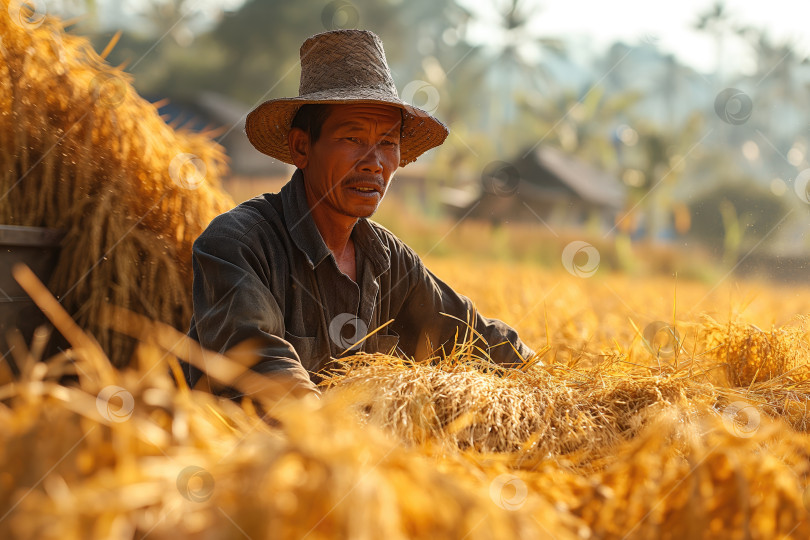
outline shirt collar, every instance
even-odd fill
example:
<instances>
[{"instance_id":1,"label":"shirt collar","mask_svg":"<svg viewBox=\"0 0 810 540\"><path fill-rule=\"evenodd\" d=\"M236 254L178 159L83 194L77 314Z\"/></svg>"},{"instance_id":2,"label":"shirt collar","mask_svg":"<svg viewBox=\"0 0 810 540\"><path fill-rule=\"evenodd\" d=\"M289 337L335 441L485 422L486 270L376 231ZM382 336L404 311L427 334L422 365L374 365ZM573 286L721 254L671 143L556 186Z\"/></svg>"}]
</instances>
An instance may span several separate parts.
<instances>
[{"instance_id":1,"label":"shirt collar","mask_svg":"<svg viewBox=\"0 0 810 540\"><path fill-rule=\"evenodd\" d=\"M290 181L281 190L281 194L284 211L284 217L287 229L293 241L300 251L304 253L310 266L314 268L322 262L331 253L322 238L312 217L306 198L303 173L297 168Z\"/></svg>"},{"instance_id":2,"label":"shirt collar","mask_svg":"<svg viewBox=\"0 0 810 540\"><path fill-rule=\"evenodd\" d=\"M300 169L296 169L290 181L281 190L285 224L293 241L298 248L306 257L308 262L313 269L317 266L331 254L315 224L306 197L303 174ZM364 257L372 263L377 277L390 268L390 250L382 241L367 219L361 218L357 222L352 232L352 237Z\"/></svg>"},{"instance_id":3,"label":"shirt collar","mask_svg":"<svg viewBox=\"0 0 810 540\"><path fill-rule=\"evenodd\" d=\"M352 236L355 241L355 246L360 249L362 256L368 259L371 263L374 269L375 277L378 277L390 268L390 250L381 240L377 232L367 219L361 218L357 222L352 232Z\"/></svg>"}]
</instances>

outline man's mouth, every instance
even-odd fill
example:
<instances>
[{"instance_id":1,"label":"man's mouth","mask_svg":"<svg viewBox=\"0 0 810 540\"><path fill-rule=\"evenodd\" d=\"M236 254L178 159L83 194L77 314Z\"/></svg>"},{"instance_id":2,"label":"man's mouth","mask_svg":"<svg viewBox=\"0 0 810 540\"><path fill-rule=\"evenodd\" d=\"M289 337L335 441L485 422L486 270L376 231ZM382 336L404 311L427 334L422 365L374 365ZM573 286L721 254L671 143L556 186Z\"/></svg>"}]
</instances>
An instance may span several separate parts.
<instances>
[{"instance_id":1,"label":"man's mouth","mask_svg":"<svg viewBox=\"0 0 810 540\"><path fill-rule=\"evenodd\" d=\"M383 191L381 187L373 184L354 184L347 187L357 194L363 197L373 197L374 195L378 195L382 196Z\"/></svg>"}]
</instances>

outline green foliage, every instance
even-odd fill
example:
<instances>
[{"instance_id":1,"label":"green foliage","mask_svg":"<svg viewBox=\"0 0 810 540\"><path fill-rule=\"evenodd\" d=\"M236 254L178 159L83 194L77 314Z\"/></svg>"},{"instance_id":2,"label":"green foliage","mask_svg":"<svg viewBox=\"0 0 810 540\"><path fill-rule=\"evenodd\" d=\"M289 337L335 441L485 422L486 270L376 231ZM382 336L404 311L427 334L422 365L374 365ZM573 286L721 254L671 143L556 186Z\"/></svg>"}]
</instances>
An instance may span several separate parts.
<instances>
[{"instance_id":1,"label":"green foliage","mask_svg":"<svg viewBox=\"0 0 810 540\"><path fill-rule=\"evenodd\" d=\"M769 234L789 210L784 201L750 179L745 179L735 182L726 182L705 194L690 205L690 212L692 216L692 236L707 244L718 254L722 253L727 264L735 263L740 249L747 247Z\"/></svg>"},{"instance_id":2,"label":"green foliage","mask_svg":"<svg viewBox=\"0 0 810 540\"><path fill-rule=\"evenodd\" d=\"M196 37L191 44L180 43L170 32L164 37L127 32L111 56L112 63L144 59L132 68L140 92L164 95L192 95L202 90L224 94L247 104L270 98L297 94L299 47L308 36L334 28L340 23L374 31L386 42L386 53L398 83L418 65L416 43L425 28L438 39L444 29L451 25L449 8L453 5L452 0L411 0L399 3L386 0L358 0L330 4L344 9L336 15L329 11L330 2L310 0L292 2L276 0L249 0L237 12L225 15L213 29ZM108 36L98 36L96 47L102 48Z\"/></svg>"}]
</instances>

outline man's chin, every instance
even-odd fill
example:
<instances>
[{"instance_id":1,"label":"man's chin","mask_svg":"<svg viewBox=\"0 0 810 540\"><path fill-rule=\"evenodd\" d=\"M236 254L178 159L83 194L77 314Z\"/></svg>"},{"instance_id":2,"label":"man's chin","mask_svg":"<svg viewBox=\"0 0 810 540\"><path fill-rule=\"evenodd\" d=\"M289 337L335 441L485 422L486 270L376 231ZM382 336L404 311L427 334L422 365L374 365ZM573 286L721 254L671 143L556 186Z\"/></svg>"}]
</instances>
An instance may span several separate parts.
<instances>
[{"instance_id":1,"label":"man's chin","mask_svg":"<svg viewBox=\"0 0 810 540\"><path fill-rule=\"evenodd\" d=\"M357 209L355 212L355 217L359 219L362 218L370 218L375 214L377 210L377 205L372 208L364 209Z\"/></svg>"},{"instance_id":2,"label":"man's chin","mask_svg":"<svg viewBox=\"0 0 810 540\"><path fill-rule=\"evenodd\" d=\"M349 208L345 209L348 210L346 214L358 219L363 218L368 218L374 215L379 207L379 203L375 204L371 204L353 205Z\"/></svg>"}]
</instances>

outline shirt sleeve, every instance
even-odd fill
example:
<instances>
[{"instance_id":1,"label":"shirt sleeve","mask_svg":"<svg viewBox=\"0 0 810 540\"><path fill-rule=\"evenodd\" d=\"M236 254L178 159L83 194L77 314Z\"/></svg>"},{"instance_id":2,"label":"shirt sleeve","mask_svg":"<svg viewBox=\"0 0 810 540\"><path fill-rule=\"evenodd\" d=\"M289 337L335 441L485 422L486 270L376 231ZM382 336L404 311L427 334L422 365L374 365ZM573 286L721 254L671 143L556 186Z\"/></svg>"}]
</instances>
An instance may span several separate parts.
<instances>
[{"instance_id":1,"label":"shirt sleeve","mask_svg":"<svg viewBox=\"0 0 810 540\"><path fill-rule=\"evenodd\" d=\"M269 286L269 268L246 243L234 238L202 235L195 241L192 252L193 282L193 317L189 334L205 348L225 354L237 345L248 343L257 356L257 360L250 368L262 374L285 376L308 391L319 393L292 345L284 339L285 325L282 311ZM186 370L187 380L192 387L202 374L194 368Z\"/></svg>"},{"instance_id":2,"label":"shirt sleeve","mask_svg":"<svg viewBox=\"0 0 810 540\"><path fill-rule=\"evenodd\" d=\"M456 341L463 341L465 337L488 354L495 363L510 367L519 365L535 353L521 341L516 331L502 321L485 317L478 313L470 299L458 293L427 269L419 257L404 245L403 266L407 267L409 289L403 302L397 328L401 335L408 332L408 328L419 328L419 332L409 340L417 358L422 358L442 347L447 354Z\"/></svg>"}]
</instances>

